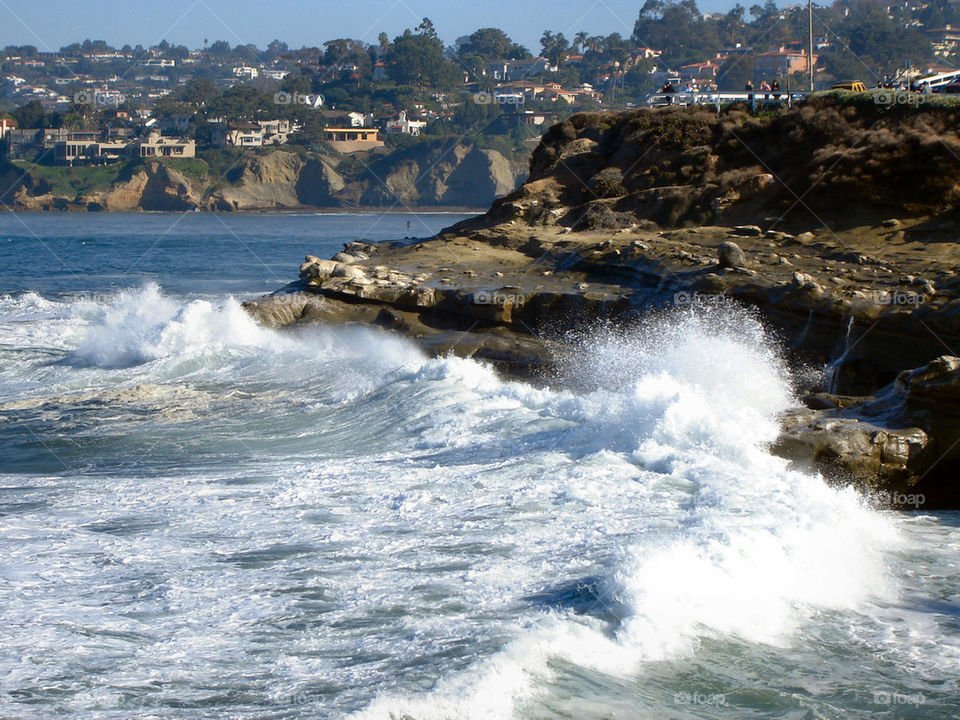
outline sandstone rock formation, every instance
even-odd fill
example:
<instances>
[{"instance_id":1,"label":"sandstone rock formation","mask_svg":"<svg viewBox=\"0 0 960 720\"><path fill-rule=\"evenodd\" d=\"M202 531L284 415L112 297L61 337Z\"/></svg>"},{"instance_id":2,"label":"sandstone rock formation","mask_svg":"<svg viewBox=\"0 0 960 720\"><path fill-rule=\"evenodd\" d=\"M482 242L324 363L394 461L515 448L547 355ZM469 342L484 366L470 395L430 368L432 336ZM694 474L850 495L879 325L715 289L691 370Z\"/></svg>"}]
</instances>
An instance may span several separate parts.
<instances>
[{"instance_id":1,"label":"sandstone rock formation","mask_svg":"<svg viewBox=\"0 0 960 720\"><path fill-rule=\"evenodd\" d=\"M432 143L400 150L371 165L359 203L365 205L379 205L395 203L433 205L476 206L478 201L487 202L514 189L517 175L505 157L497 151L481 149L477 146L449 140L439 140Z\"/></svg>"},{"instance_id":2,"label":"sandstone rock formation","mask_svg":"<svg viewBox=\"0 0 960 720\"><path fill-rule=\"evenodd\" d=\"M470 228L512 220L538 225L561 225L577 229L596 229L596 222L584 227L580 220L595 207L611 213L618 227L629 227L622 214L668 227L710 224L739 225L770 215L806 223L828 216L834 229L889 219L893 207L904 217L938 214L957 208L960 201L960 139L955 132L960 108L879 106L871 101L856 103L818 95L792 109L758 117L735 105L720 114L706 107L575 114L549 130L531 158L529 179L522 187L493 204L489 213Z\"/></svg>"},{"instance_id":3,"label":"sandstone rock formation","mask_svg":"<svg viewBox=\"0 0 960 720\"><path fill-rule=\"evenodd\" d=\"M334 194L344 188L344 181L326 161L286 151L275 151L270 153L245 156L227 176L232 182L210 192L204 201L210 209L219 210L269 209L293 208L308 205L331 205L334 201Z\"/></svg>"},{"instance_id":4,"label":"sandstone rock formation","mask_svg":"<svg viewBox=\"0 0 960 720\"><path fill-rule=\"evenodd\" d=\"M350 182L335 168L344 158L278 150L246 154L220 178L209 174L189 177L166 162L154 159L119 167L116 178L105 190L67 197L54 195L50 186L39 175L10 164L0 167L0 191L7 203L19 209L42 210L66 209L83 210L184 210L195 209L222 211L284 209L301 207L410 206L418 205L479 207L514 189L520 172L500 152L457 141L427 141L396 152L359 161L364 169L361 179Z\"/></svg>"}]
</instances>

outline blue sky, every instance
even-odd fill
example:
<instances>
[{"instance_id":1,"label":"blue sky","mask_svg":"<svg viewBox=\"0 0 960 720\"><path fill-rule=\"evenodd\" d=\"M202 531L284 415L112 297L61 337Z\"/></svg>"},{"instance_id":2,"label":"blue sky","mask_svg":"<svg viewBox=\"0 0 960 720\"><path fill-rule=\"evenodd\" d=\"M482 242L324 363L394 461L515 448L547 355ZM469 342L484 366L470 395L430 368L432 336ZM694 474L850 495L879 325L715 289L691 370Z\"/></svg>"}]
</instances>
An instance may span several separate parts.
<instances>
[{"instance_id":1,"label":"blue sky","mask_svg":"<svg viewBox=\"0 0 960 720\"><path fill-rule=\"evenodd\" d=\"M277 38L294 47L318 44L341 36L374 42L382 30L392 38L408 27L414 28L424 16L431 18L443 40L448 43L480 27L498 27L536 53L540 36L546 28L570 37L580 30L603 35L616 32L629 36L643 0L449 0L445 2L409 0L93 0L0 0L0 46L31 44L42 50L55 50L64 45L87 38L104 40L118 47L126 43L152 45L163 39L193 48L202 47L203 41L226 40L232 45L252 42L261 47ZM702 11L726 10L736 0L703 0L699 3Z\"/></svg>"}]
</instances>

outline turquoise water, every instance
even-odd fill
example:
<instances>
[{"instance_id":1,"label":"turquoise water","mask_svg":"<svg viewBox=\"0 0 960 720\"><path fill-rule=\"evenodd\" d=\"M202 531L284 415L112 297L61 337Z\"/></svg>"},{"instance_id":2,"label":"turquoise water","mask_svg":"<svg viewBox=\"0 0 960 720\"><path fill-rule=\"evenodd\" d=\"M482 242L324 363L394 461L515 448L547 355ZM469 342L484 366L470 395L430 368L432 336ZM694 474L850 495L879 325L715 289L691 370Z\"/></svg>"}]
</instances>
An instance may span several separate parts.
<instances>
[{"instance_id":1,"label":"turquoise water","mask_svg":"<svg viewBox=\"0 0 960 720\"><path fill-rule=\"evenodd\" d=\"M359 327L316 327L281 333L256 326L238 303L293 280L303 254L331 255L348 240L428 236L462 215L6 215L0 220L0 718L952 718L960 715L960 516L956 513L892 513L873 509L853 491L839 491L769 455L764 445L777 435L776 414L793 402L790 376L759 324L731 309L687 310L629 334L590 333L559 377L542 387L504 380L481 362L424 356L414 345L384 332Z\"/></svg>"}]
</instances>

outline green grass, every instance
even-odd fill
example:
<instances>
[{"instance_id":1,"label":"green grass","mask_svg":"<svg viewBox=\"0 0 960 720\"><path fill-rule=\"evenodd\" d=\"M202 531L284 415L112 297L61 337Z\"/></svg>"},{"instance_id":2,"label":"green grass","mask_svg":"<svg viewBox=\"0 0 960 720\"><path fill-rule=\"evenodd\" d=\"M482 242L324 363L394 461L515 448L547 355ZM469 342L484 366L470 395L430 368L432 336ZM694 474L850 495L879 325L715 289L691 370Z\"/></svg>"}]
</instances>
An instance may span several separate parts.
<instances>
[{"instance_id":1,"label":"green grass","mask_svg":"<svg viewBox=\"0 0 960 720\"><path fill-rule=\"evenodd\" d=\"M162 158L161 161L167 166L181 173L189 178L196 179L205 179L209 177L210 173L210 165L202 158L197 157L193 158Z\"/></svg>"},{"instance_id":2,"label":"green grass","mask_svg":"<svg viewBox=\"0 0 960 720\"><path fill-rule=\"evenodd\" d=\"M77 166L73 167L38 165L27 161L17 160L12 163L25 171L29 171L32 177L45 182L49 185L53 194L58 196L69 197L107 189L116 177L124 163L101 166Z\"/></svg>"},{"instance_id":3,"label":"green grass","mask_svg":"<svg viewBox=\"0 0 960 720\"><path fill-rule=\"evenodd\" d=\"M209 182L213 183L217 186L231 182L231 178L237 173L233 172L241 165L240 161L246 152L241 150L229 149L208 149L198 151L196 160L204 162L207 166L207 178ZM179 169L174 164L170 166Z\"/></svg>"}]
</instances>

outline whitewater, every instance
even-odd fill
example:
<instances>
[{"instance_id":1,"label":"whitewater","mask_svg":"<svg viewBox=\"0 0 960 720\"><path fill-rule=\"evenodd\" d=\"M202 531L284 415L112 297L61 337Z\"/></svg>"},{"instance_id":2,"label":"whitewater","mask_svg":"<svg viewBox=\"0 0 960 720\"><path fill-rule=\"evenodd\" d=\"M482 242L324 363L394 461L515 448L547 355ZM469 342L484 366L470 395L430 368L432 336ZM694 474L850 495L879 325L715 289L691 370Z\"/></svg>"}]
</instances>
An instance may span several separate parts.
<instances>
[{"instance_id":1,"label":"whitewater","mask_svg":"<svg viewBox=\"0 0 960 720\"><path fill-rule=\"evenodd\" d=\"M756 317L736 307L716 306L656 314L635 328L584 328L558 373L531 383L505 379L482 361L426 356L409 341L372 327L311 326L282 331L259 327L242 309L243 290L192 280L188 269L118 284L90 274L68 292L16 274L11 264L0 294L0 712L3 718L910 718L960 717L960 518L957 513L894 513L769 453L779 413L797 402L783 353ZM92 249L106 258L113 245Z\"/></svg>"}]
</instances>

